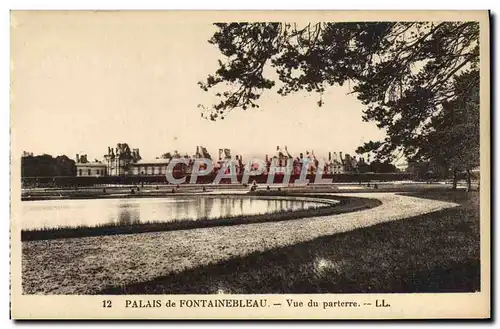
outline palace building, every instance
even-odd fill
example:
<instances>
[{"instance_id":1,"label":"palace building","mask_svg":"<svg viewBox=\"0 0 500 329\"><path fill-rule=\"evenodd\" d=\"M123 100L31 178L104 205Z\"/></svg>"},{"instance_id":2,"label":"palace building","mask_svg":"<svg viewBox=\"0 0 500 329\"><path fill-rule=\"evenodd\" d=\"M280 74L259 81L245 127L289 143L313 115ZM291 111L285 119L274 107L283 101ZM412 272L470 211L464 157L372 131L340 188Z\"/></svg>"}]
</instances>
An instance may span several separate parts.
<instances>
[{"instance_id":1,"label":"palace building","mask_svg":"<svg viewBox=\"0 0 500 329\"><path fill-rule=\"evenodd\" d=\"M107 169L108 175L113 176L121 176L132 174L132 170L131 165L136 163L142 159L139 153L139 149L130 149L129 145L125 143L118 143L116 148L108 147L108 153L104 157L105 161L107 165Z\"/></svg>"},{"instance_id":2,"label":"palace building","mask_svg":"<svg viewBox=\"0 0 500 329\"><path fill-rule=\"evenodd\" d=\"M168 166L172 159L186 159L187 164L176 165L173 170L174 173L190 175L195 164L202 159L212 159L205 146L197 146L195 154L190 157L187 153L183 156L175 150L172 154L168 152L157 158L148 160L142 158L138 148L131 149L127 143L119 143L114 147L108 147L108 152L104 156L104 162L97 161L89 162L86 155L76 155L77 176L162 176L167 174ZM320 163L313 151L307 151L294 158L288 150L286 145L283 149L278 145L274 156L265 155L265 166L264 175L269 173L271 166L275 167L275 174L283 176L290 167L293 175L300 175L304 165L308 165L307 174L316 174ZM323 159L323 174L328 175L355 172L358 164L364 164L364 160L361 156L359 160L347 154L343 157L342 152L328 152L328 159ZM242 175L246 165L241 155L236 155L233 159L230 149L219 149L218 158L213 160L215 174L222 168L229 170L227 164L230 163L236 170L237 175ZM206 169L204 161L200 166L200 170Z\"/></svg>"},{"instance_id":3,"label":"palace building","mask_svg":"<svg viewBox=\"0 0 500 329\"><path fill-rule=\"evenodd\" d=\"M134 176L143 175L166 175L167 169L170 159L162 158L158 158L150 160L142 160L142 159L130 164L130 169L129 174Z\"/></svg>"},{"instance_id":4,"label":"palace building","mask_svg":"<svg viewBox=\"0 0 500 329\"><path fill-rule=\"evenodd\" d=\"M107 175L107 167L105 163L100 162L96 160L93 162L89 162L86 155L81 155L77 154L75 163L76 169L76 176L91 176L98 177Z\"/></svg>"}]
</instances>

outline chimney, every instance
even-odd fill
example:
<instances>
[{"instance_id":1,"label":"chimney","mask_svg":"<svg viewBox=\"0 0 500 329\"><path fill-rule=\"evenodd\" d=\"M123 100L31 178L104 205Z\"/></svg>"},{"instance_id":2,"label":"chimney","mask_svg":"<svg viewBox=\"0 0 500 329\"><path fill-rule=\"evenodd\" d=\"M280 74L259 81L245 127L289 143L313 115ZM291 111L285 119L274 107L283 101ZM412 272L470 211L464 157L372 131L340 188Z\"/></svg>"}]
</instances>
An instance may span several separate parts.
<instances>
[{"instance_id":1,"label":"chimney","mask_svg":"<svg viewBox=\"0 0 500 329\"><path fill-rule=\"evenodd\" d=\"M76 163L79 163L80 161L79 154L76 154Z\"/></svg>"},{"instance_id":2,"label":"chimney","mask_svg":"<svg viewBox=\"0 0 500 329\"><path fill-rule=\"evenodd\" d=\"M332 158L331 156L332 156L331 152L329 152L328 159L330 162Z\"/></svg>"},{"instance_id":3,"label":"chimney","mask_svg":"<svg viewBox=\"0 0 500 329\"><path fill-rule=\"evenodd\" d=\"M266 153L265 159L266 163L269 161L269 158L267 154Z\"/></svg>"},{"instance_id":4,"label":"chimney","mask_svg":"<svg viewBox=\"0 0 500 329\"><path fill-rule=\"evenodd\" d=\"M197 146L196 149L196 155L198 158L199 154L199 146Z\"/></svg>"}]
</instances>

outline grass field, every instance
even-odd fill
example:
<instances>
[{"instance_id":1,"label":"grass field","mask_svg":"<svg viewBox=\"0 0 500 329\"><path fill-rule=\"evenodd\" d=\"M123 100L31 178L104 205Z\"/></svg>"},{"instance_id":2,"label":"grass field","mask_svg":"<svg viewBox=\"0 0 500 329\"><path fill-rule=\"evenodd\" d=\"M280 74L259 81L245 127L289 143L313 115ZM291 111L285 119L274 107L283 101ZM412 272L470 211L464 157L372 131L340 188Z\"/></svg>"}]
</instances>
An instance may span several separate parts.
<instances>
[{"instance_id":1,"label":"grass field","mask_svg":"<svg viewBox=\"0 0 500 329\"><path fill-rule=\"evenodd\" d=\"M107 288L99 293L106 294L159 294L258 293L342 293L447 292L471 292L480 290L479 223L479 192L451 191L427 192L423 193L406 193L406 195L459 203L460 207L451 208L410 218L384 223L347 232L318 238L310 241L253 253L248 255L175 273L148 281Z\"/></svg>"}]
</instances>

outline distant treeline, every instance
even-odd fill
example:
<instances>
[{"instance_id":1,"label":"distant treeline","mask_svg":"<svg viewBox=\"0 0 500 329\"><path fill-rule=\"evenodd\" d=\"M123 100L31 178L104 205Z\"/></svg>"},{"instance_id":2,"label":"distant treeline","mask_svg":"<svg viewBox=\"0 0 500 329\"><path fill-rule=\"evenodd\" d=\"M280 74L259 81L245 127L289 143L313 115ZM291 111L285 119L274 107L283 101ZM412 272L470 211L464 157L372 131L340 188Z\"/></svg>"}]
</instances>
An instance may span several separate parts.
<instances>
[{"instance_id":1,"label":"distant treeline","mask_svg":"<svg viewBox=\"0 0 500 329\"><path fill-rule=\"evenodd\" d=\"M358 164L357 168L357 172L362 173L396 173L397 169L395 165L394 165L388 161L384 161L382 162L378 160L376 160L369 163L370 164L364 163Z\"/></svg>"},{"instance_id":2,"label":"distant treeline","mask_svg":"<svg viewBox=\"0 0 500 329\"><path fill-rule=\"evenodd\" d=\"M30 177L46 177L69 176L76 176L76 168L75 161L64 155L55 157L55 158L50 155L44 154L45 155L31 156L24 156L21 160L21 178Z\"/></svg>"},{"instance_id":3,"label":"distant treeline","mask_svg":"<svg viewBox=\"0 0 500 329\"><path fill-rule=\"evenodd\" d=\"M166 177L163 175L159 176L148 175L146 176L113 176L95 177L91 176L71 177L24 177L22 180L24 186L31 186L48 187L52 186L61 187L88 186L114 184L136 185L147 184L168 184ZM410 173L380 173L376 174L370 173L364 173L362 174L345 174L323 175L322 178L327 179L334 183L347 182L393 181L413 179ZM199 176L196 181L197 184L210 184L215 180L216 174L204 176ZM268 175L250 176L249 185L255 181L259 184L267 184ZM274 183L283 183L283 177L281 174L274 177ZM292 175L290 181L292 183L299 179L300 175ZM231 183L231 179L223 179L220 183L227 184ZM307 177L312 184L314 182L315 176L312 175ZM242 182L242 175L236 177L239 184ZM186 182L190 182L190 176L186 176ZM183 177L181 176L175 178Z\"/></svg>"}]
</instances>

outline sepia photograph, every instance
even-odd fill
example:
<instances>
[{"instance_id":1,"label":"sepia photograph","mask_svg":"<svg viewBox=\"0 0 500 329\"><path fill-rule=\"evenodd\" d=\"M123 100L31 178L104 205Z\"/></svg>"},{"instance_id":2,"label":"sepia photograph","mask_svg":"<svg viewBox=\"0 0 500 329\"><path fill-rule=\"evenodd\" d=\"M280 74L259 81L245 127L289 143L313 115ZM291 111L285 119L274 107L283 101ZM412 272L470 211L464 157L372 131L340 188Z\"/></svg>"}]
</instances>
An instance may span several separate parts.
<instances>
[{"instance_id":1,"label":"sepia photograph","mask_svg":"<svg viewBox=\"0 0 500 329\"><path fill-rule=\"evenodd\" d=\"M129 318L150 316L156 318L488 318L490 314L490 153L489 15L487 11L354 12L50 11L11 11L11 261L13 317L23 318Z\"/></svg>"}]
</instances>

